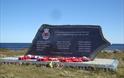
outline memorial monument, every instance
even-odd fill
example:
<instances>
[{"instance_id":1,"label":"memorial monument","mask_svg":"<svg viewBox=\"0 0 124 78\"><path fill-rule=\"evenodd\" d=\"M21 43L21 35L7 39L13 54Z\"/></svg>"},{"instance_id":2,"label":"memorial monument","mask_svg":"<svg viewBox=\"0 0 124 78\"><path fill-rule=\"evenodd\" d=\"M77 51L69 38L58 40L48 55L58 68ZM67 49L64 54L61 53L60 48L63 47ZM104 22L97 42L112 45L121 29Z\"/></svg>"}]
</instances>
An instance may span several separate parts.
<instances>
[{"instance_id":1,"label":"memorial monument","mask_svg":"<svg viewBox=\"0 0 124 78\"><path fill-rule=\"evenodd\" d=\"M95 58L96 54L106 47L110 45L110 44L104 37L102 33L101 27L97 25L53 25L43 24L39 29L35 37L32 42L32 44L27 54L35 55L48 56L56 56L73 57L78 57L85 56L90 58L93 59Z\"/></svg>"},{"instance_id":2,"label":"memorial monument","mask_svg":"<svg viewBox=\"0 0 124 78\"><path fill-rule=\"evenodd\" d=\"M74 67L84 69L97 69L95 68L102 69L116 71L119 63L120 62L116 59L107 59L95 58L96 54L106 47L110 45L110 44L103 36L102 31L100 26L96 25L53 25L43 24L39 29L35 37L32 42L32 44L28 51L25 55L17 57L9 57L1 58L0 61L1 64L23 64L42 65L46 65L54 63L55 64L61 67L61 66L66 67Z\"/></svg>"}]
</instances>

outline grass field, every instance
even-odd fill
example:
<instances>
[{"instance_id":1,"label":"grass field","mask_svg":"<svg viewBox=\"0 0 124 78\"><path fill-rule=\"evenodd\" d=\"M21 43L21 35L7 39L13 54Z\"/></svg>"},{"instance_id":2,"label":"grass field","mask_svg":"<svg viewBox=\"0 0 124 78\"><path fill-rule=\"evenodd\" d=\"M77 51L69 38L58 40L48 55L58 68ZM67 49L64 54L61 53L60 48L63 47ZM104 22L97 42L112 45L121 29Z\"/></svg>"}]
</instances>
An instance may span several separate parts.
<instances>
[{"instance_id":1,"label":"grass field","mask_svg":"<svg viewBox=\"0 0 124 78\"><path fill-rule=\"evenodd\" d=\"M115 58L119 60L119 64L118 69L116 72L104 71L100 70L90 71L78 69L70 68L61 68L63 69L57 68L53 68L43 67L45 66L38 67L34 65L27 65L29 66L23 65L0 65L0 78L124 78L124 52L120 53L99 53L97 56L97 57L102 58L111 58L109 59ZM0 57L13 56L21 55L25 54L26 50L21 50L17 52L15 51L0 49Z\"/></svg>"}]
</instances>

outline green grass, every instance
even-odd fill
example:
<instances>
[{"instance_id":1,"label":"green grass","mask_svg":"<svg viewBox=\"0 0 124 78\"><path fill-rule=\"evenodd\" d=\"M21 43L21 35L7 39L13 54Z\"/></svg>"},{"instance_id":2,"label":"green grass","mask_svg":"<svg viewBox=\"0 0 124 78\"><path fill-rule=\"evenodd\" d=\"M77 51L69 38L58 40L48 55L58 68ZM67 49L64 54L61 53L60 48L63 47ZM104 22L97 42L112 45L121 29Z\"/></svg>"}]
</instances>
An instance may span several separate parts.
<instances>
[{"instance_id":1,"label":"green grass","mask_svg":"<svg viewBox=\"0 0 124 78\"><path fill-rule=\"evenodd\" d=\"M88 71L79 69L71 68L62 68L64 69L57 68L53 68L43 67L45 66L38 67L34 65L27 65L29 66L23 65L0 65L0 78L124 78L124 52L122 53L99 53L97 56L97 57L102 58L116 58L120 61L119 62L118 70L115 72L105 71L107 72L100 70L92 71ZM11 51L7 50L7 51L0 50L0 55L7 56L12 56L21 55L25 54L26 50L25 51L21 50L17 52L15 51Z\"/></svg>"}]
</instances>

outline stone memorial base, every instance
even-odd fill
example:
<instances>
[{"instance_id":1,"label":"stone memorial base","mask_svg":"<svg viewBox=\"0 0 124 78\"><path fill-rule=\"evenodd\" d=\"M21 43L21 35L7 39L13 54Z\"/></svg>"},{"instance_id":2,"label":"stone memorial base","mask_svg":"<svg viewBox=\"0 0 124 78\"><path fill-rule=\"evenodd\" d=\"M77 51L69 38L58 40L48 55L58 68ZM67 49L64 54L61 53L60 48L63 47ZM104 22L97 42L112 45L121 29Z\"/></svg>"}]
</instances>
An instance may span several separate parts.
<instances>
[{"instance_id":1,"label":"stone memorial base","mask_svg":"<svg viewBox=\"0 0 124 78\"><path fill-rule=\"evenodd\" d=\"M63 62L53 61L52 60L52 63L56 64L60 64L64 66L62 67L69 67L83 69L90 70L88 69L92 70L99 69L111 71L116 71L117 69L117 67L119 63L119 61L115 59L106 59L96 58L92 61L84 62ZM6 58L1 58L0 60L0 64L26 64L41 65L48 65L46 64L50 63L51 61L43 62L41 61L37 61L36 59L26 60L18 60L18 57L4 57Z\"/></svg>"}]
</instances>

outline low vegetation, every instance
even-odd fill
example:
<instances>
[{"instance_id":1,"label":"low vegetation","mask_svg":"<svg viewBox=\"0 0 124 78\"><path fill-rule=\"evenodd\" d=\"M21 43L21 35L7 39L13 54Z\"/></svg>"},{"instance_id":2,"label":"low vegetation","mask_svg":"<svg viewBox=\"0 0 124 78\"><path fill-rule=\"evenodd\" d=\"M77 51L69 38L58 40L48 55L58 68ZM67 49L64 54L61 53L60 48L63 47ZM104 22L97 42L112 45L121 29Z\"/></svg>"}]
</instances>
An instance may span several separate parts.
<instances>
[{"instance_id":1,"label":"low vegetation","mask_svg":"<svg viewBox=\"0 0 124 78\"><path fill-rule=\"evenodd\" d=\"M61 68L55 68L43 67L45 66L38 67L34 65L15 65L11 64L9 65L5 64L0 65L0 78L124 78L124 52L118 52L120 53L116 52L118 53L99 53L97 56L97 58L108 58L110 59L115 58L119 60L119 64L118 69L116 72L105 71L101 70L91 71L84 70L73 68L65 68L59 69ZM10 50L0 49L0 57L14 56L23 55L24 55L27 50L23 50L15 51Z\"/></svg>"}]
</instances>

